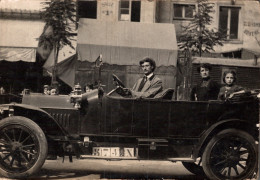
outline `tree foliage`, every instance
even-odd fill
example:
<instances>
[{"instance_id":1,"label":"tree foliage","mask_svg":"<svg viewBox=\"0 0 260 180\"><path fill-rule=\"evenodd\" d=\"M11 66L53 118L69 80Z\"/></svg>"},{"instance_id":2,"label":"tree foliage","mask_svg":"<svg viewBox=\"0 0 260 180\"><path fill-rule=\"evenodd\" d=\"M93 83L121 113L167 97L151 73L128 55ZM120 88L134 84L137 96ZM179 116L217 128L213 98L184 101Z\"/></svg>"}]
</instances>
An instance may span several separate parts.
<instances>
[{"instance_id":1,"label":"tree foliage","mask_svg":"<svg viewBox=\"0 0 260 180\"><path fill-rule=\"evenodd\" d=\"M74 49L75 49L73 46L71 41L74 40L72 31L73 31L74 24L76 23L76 1L74 0L51 0L43 2L44 7L44 11L41 13L42 19L46 22L43 32L40 37L39 40L39 46L43 46L46 49L53 49L54 51L54 65L52 75L52 84L55 84L56 80L56 73L59 50L65 45L67 45Z\"/></svg>"},{"instance_id":2,"label":"tree foliage","mask_svg":"<svg viewBox=\"0 0 260 180\"><path fill-rule=\"evenodd\" d=\"M190 50L193 54L198 53L200 57L203 52L209 52L214 51L213 46L218 45L223 46L223 42L224 42L226 38L226 34L224 31L220 30L213 29L209 29L209 25L211 25L212 21L212 17L210 13L214 12L214 4L208 2L208 0L197 0L198 8L195 14L193 19L191 21L187 26L182 26L183 30L179 38L178 45L180 50Z\"/></svg>"},{"instance_id":3,"label":"tree foliage","mask_svg":"<svg viewBox=\"0 0 260 180\"><path fill-rule=\"evenodd\" d=\"M71 25L76 22L76 1L70 0L52 0L44 2L43 3L44 7L44 11L41 13L42 17L46 24L45 23L44 31L40 37L39 40L39 44L43 44L52 46L52 48L55 44L57 48L60 48L65 45L68 45L73 48L71 41L74 40L72 33L71 35L72 30L73 30ZM51 31L51 33L45 33L46 31L47 30Z\"/></svg>"}]
</instances>

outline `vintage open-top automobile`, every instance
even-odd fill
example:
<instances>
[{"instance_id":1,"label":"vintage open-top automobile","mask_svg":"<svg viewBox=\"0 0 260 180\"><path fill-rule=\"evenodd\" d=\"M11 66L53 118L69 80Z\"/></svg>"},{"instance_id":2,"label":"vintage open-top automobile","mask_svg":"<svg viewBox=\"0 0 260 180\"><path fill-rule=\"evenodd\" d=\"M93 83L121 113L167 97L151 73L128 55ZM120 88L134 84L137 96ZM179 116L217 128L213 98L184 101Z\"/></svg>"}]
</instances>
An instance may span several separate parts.
<instances>
[{"instance_id":1,"label":"vintage open-top automobile","mask_svg":"<svg viewBox=\"0 0 260 180\"><path fill-rule=\"evenodd\" d=\"M48 156L65 156L81 158L93 158L130 160L149 159L176 161L181 161L186 168L196 174L205 175L211 179L244 179L252 177L257 170L258 158L257 148L259 139L258 125L259 121L259 107L258 100L250 93L244 98L226 101L178 101L172 100L173 90L168 88L153 98L133 98L122 89L120 80L114 75L114 79L118 86L108 94L103 93L101 88L82 94L77 87L71 95L48 95L24 92L21 103L0 104L0 175L10 178L22 178L30 176L41 168Z\"/></svg>"}]
</instances>

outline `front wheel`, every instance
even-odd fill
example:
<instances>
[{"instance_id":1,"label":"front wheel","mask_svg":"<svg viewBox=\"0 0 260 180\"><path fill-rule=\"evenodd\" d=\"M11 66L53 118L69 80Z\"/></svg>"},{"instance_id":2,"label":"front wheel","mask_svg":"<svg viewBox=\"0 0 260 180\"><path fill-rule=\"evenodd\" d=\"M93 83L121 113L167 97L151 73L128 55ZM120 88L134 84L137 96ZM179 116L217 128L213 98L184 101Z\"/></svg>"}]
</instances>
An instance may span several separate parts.
<instances>
[{"instance_id":1,"label":"front wheel","mask_svg":"<svg viewBox=\"0 0 260 180\"><path fill-rule=\"evenodd\" d=\"M45 135L39 126L34 122L29 119L23 117L17 116L13 116L0 120L0 174L6 177L11 178L24 178L29 176L36 172L41 168L45 161L47 154L48 150L47 145L47 141Z\"/></svg>"},{"instance_id":2,"label":"front wheel","mask_svg":"<svg viewBox=\"0 0 260 180\"><path fill-rule=\"evenodd\" d=\"M232 129L228 129L222 131L213 137L208 144L203 154L202 161L203 168L206 175L211 179L217 180L226 179L237 179L241 180L249 178L253 175L257 165L257 150L254 138L246 132L240 130Z\"/></svg>"}]
</instances>

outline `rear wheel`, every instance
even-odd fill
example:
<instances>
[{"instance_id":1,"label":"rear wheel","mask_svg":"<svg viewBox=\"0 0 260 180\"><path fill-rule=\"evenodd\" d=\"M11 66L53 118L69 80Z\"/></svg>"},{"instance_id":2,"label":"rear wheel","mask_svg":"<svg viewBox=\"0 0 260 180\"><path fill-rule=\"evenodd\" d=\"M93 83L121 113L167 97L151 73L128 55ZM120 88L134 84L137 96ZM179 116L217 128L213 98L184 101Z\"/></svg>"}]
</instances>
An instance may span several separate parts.
<instances>
[{"instance_id":1,"label":"rear wheel","mask_svg":"<svg viewBox=\"0 0 260 180\"><path fill-rule=\"evenodd\" d=\"M42 166L45 161L48 151L46 138L43 132L39 126L34 122L29 119L23 117L17 116L13 116L0 120L0 174L6 177L11 178L24 178L31 175L39 170Z\"/></svg>"},{"instance_id":2,"label":"rear wheel","mask_svg":"<svg viewBox=\"0 0 260 180\"><path fill-rule=\"evenodd\" d=\"M222 131L213 137L210 141L205 150L203 154L202 161L204 171L208 178L216 180L217 179L245 179L250 178L253 174L257 165L257 150L254 138L246 132L240 130L232 129L229 129Z\"/></svg>"}]
</instances>

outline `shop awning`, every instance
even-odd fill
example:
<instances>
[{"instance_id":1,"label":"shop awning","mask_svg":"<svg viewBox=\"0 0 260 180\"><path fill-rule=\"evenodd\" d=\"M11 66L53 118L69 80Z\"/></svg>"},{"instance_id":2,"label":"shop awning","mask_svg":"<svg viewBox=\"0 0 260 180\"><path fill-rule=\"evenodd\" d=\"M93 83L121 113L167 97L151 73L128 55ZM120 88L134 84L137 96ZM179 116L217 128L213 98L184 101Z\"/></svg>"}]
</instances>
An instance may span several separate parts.
<instances>
[{"instance_id":1,"label":"shop awning","mask_svg":"<svg viewBox=\"0 0 260 180\"><path fill-rule=\"evenodd\" d=\"M100 21L92 19L87 19L81 18L79 24L77 46L78 59L84 61L94 62L99 55L102 53L103 61L110 64L125 65L139 65L139 60L147 56L153 58L156 62L158 66L169 66L171 65L176 66L177 60L177 47L175 29L174 24L127 22L112 22Z\"/></svg>"},{"instance_id":2,"label":"shop awning","mask_svg":"<svg viewBox=\"0 0 260 180\"><path fill-rule=\"evenodd\" d=\"M253 54L258 57L260 56L260 46L257 50L257 48L243 48L243 50L247 51Z\"/></svg>"},{"instance_id":3,"label":"shop awning","mask_svg":"<svg viewBox=\"0 0 260 180\"><path fill-rule=\"evenodd\" d=\"M231 58L233 59L223 58L217 58L199 57L193 57L193 59L192 63L208 63L216 65L234 66L239 67L255 67L260 68L260 63L257 62L253 59L247 60L237 59Z\"/></svg>"},{"instance_id":4,"label":"shop awning","mask_svg":"<svg viewBox=\"0 0 260 180\"><path fill-rule=\"evenodd\" d=\"M260 56L260 47L258 48L254 48L259 46L256 44L249 46L248 45L244 43L244 45L242 44L234 45L230 44L226 44L223 46L218 46L214 48L216 50L211 52L214 53L225 53L237 51L246 51L251 53L258 57Z\"/></svg>"},{"instance_id":5,"label":"shop awning","mask_svg":"<svg viewBox=\"0 0 260 180\"><path fill-rule=\"evenodd\" d=\"M251 53L258 57L260 56L260 48L255 48L246 46L244 45L243 47L243 44L237 45L231 46L233 45L228 44L226 46L225 44L222 48L221 46L215 47L215 51L211 52L214 53L225 53L237 51L246 51ZM253 45L256 47L257 47L257 45Z\"/></svg>"},{"instance_id":6,"label":"shop awning","mask_svg":"<svg viewBox=\"0 0 260 180\"><path fill-rule=\"evenodd\" d=\"M71 87L74 87L75 73L76 66L77 62L77 57L75 49L71 48L71 47L67 45L60 49L59 51L57 69L57 76L64 82ZM49 73L52 73L52 71L54 64L54 50L52 50L48 58L43 66ZM73 47L75 47L77 42L73 41L72 42Z\"/></svg>"},{"instance_id":7,"label":"shop awning","mask_svg":"<svg viewBox=\"0 0 260 180\"><path fill-rule=\"evenodd\" d=\"M18 61L20 60L30 62L35 62L36 56L36 49L38 45L38 41L37 40L42 32L44 26L44 22L38 21L26 21L16 20L4 19L0 19L0 35L1 33L0 40L0 60L14 61Z\"/></svg>"},{"instance_id":8,"label":"shop awning","mask_svg":"<svg viewBox=\"0 0 260 180\"><path fill-rule=\"evenodd\" d=\"M231 52L238 51L242 50L243 46L242 42L241 44L230 44L226 43L228 44L224 44L224 46L216 46L214 47L214 51L211 52L214 53L227 53Z\"/></svg>"},{"instance_id":9,"label":"shop awning","mask_svg":"<svg viewBox=\"0 0 260 180\"><path fill-rule=\"evenodd\" d=\"M35 62L36 56L36 49L34 48L22 48L4 47L0 47L0 60L15 61L20 61L20 60L28 62Z\"/></svg>"},{"instance_id":10,"label":"shop awning","mask_svg":"<svg viewBox=\"0 0 260 180\"><path fill-rule=\"evenodd\" d=\"M70 57L75 55L76 53L75 49L72 48L70 46L66 45L59 50L59 51L57 63L59 63L65 60ZM46 69L52 66L54 66L54 58L55 60L54 54L54 50L52 50L50 54L43 67ZM72 44L74 48L76 47L76 44L74 40L72 43Z\"/></svg>"}]
</instances>

